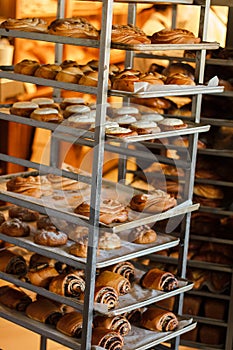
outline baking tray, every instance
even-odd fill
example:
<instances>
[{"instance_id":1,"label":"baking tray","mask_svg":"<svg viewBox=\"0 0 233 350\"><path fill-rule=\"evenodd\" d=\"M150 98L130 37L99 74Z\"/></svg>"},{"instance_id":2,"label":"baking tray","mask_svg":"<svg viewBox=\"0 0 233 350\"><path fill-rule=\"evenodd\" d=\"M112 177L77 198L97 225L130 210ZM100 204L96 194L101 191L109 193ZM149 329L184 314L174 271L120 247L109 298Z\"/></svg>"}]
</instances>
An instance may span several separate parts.
<instances>
[{"instance_id":1,"label":"baking tray","mask_svg":"<svg viewBox=\"0 0 233 350\"><path fill-rule=\"evenodd\" d=\"M219 47L219 43L215 42L200 42L202 43L192 44L162 44L128 44L116 43L112 43L111 47L115 49L124 50L128 50L141 51L145 52L146 51L157 51L178 50L200 50L207 49L211 50L218 49Z\"/></svg>"}]
</instances>

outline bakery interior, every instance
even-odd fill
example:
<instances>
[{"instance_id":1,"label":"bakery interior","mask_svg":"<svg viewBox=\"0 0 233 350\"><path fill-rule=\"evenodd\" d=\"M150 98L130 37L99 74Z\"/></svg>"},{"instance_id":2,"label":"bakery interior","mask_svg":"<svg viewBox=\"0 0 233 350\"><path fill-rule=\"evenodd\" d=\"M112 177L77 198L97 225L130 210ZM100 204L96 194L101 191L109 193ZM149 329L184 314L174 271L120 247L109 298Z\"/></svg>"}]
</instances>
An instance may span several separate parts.
<instances>
[{"instance_id":1,"label":"bakery interior","mask_svg":"<svg viewBox=\"0 0 233 350\"><path fill-rule=\"evenodd\" d=\"M203 84L207 84L212 78L217 77L217 85L224 88L220 93L170 96L148 99L133 98L129 105L139 113L155 114L168 118L180 118L183 124L195 121L194 112L199 111L201 125L210 125L209 131L192 135L158 139L152 143L144 142L153 155L139 163L132 154L127 160L126 183L138 190L148 192L156 190L166 191L172 199L179 201L184 192L184 170L175 164L181 164L192 149L191 143L196 142L196 154L191 154L195 172L191 197L194 204L200 204L198 209L188 214L185 224L189 227L184 229L184 217L169 221L166 217L148 228L154 232L166 232L176 238L181 235L182 243L131 258L134 267L143 266L144 271L157 268L175 275L179 269L185 270L187 280L192 282L192 290L159 300L155 305L171 312L177 309L182 316L189 316L197 323L195 328L159 345L145 347L152 349L218 349L233 350L233 259L232 255L233 201L233 179L232 175L233 157L233 34L232 30L233 20L232 0L212 0L210 4L206 36L206 42L218 43L218 49L202 49L200 55L194 50L169 49L157 51L155 57L134 55L131 68L124 63L129 62L128 51L116 48L110 49L109 68L116 69L112 75L110 84L114 84L113 76L128 69L134 72L158 74L166 79L179 72L193 81L197 79L196 70L204 69ZM36 127L31 124L9 121L1 115L15 104L27 102L36 99L47 99L55 105L70 99L79 100L82 107L96 105L96 96L87 92L79 92L51 86L1 77L4 67L14 67L25 60L32 60L39 67L67 62L72 62L94 71L89 64L98 62L99 48L79 45L57 44L51 41L35 40L23 37L4 35L1 24L10 19L40 18L50 24L58 17L59 3L64 5L63 18L84 18L100 32L103 6L100 1L50 0L1 0L0 13L0 175L11 181L11 175L31 171L34 163L49 165L51 161L51 129ZM17 246L14 239L5 242L2 237L5 232L1 228L11 218L9 209L13 204L0 197L0 350L26 349L57 350L75 348L66 345L61 332L56 342L50 332L47 337L45 321L37 327L27 321L13 321L6 311L2 311L1 288L8 286L17 288L4 271L5 263L1 264L1 255L7 250L26 260L28 264L32 256L43 249L28 251L21 245ZM180 28L191 31L197 39L200 32L200 24L204 0L189 2L154 2L141 0L136 7L136 25L149 37L165 28ZM83 174L91 174L95 155L91 147L85 144L72 144L64 139L55 160L66 166L65 170ZM118 164L126 160L109 151L105 151L101 172L104 180L116 183L123 181L119 174ZM112 24L123 25L128 23L130 7L126 1L120 2L116 1L113 5ZM111 93L108 97L107 113L113 113L129 99ZM31 299L46 302L46 288L40 299L33 288L25 289L25 283L32 283L29 277L23 277L19 286ZM3 154L32 162L30 167L24 162L6 161ZM67 227L69 240L76 241L78 232L70 233ZM64 309L67 314L76 310L69 304ZM174 160L159 164L160 157ZM58 53L62 55L61 62L56 62ZM205 65L200 69L198 58ZM125 349L122 345L113 350ZM32 224L34 232L36 225L35 220ZM178 232L185 232L188 239ZM188 247L182 251L182 244ZM46 258L40 263L46 265ZM1 223L1 214L5 217ZM3 180L0 184L1 194ZM21 204L16 201L17 207Z\"/></svg>"}]
</instances>

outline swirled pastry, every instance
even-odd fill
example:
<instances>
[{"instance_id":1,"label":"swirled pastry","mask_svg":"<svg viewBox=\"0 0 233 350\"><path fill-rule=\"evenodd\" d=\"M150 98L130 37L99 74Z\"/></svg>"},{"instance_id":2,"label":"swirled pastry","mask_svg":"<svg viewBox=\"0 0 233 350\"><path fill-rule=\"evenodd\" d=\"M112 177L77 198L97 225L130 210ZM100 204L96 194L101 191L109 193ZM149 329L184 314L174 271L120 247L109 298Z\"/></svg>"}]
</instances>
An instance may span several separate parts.
<instances>
[{"instance_id":1,"label":"swirled pastry","mask_svg":"<svg viewBox=\"0 0 233 350\"><path fill-rule=\"evenodd\" d=\"M108 286L104 286L102 287L95 287L94 297L94 301L97 303L99 303L107 305L108 310L114 309L117 305L119 300L119 296L117 291L115 288ZM82 298L83 300L83 296L82 294Z\"/></svg>"},{"instance_id":2,"label":"swirled pastry","mask_svg":"<svg viewBox=\"0 0 233 350\"><path fill-rule=\"evenodd\" d=\"M157 190L149 194L138 194L134 195L130 202L130 205L131 209L141 212L144 211L144 212L155 213L165 211L175 206L177 203L176 199L172 197L168 194L165 192L161 190Z\"/></svg>"},{"instance_id":3,"label":"swirled pastry","mask_svg":"<svg viewBox=\"0 0 233 350\"><path fill-rule=\"evenodd\" d=\"M66 233L56 230L50 228L48 229L42 229L37 231L34 235L34 242L37 244L45 246L55 247L63 245L65 245L68 239L68 237Z\"/></svg>"},{"instance_id":4,"label":"swirled pastry","mask_svg":"<svg viewBox=\"0 0 233 350\"><path fill-rule=\"evenodd\" d=\"M13 192L38 198L45 196L51 195L53 192L52 188L50 183L45 176L32 176L24 177L18 176L13 178L6 183L7 190Z\"/></svg>"},{"instance_id":5,"label":"swirled pastry","mask_svg":"<svg viewBox=\"0 0 233 350\"><path fill-rule=\"evenodd\" d=\"M84 18L78 17L72 17L74 18L55 19L48 27L48 33L51 34L65 36L80 38L91 39L96 39L96 41L99 37L99 31L90 23Z\"/></svg>"},{"instance_id":6,"label":"swirled pastry","mask_svg":"<svg viewBox=\"0 0 233 350\"><path fill-rule=\"evenodd\" d=\"M60 295L66 296L79 297L81 293L83 293L85 289L85 283L84 279L74 272L75 273L64 274L64 273L59 275L59 276L53 278L49 285L49 290Z\"/></svg>"},{"instance_id":7,"label":"swirled pastry","mask_svg":"<svg viewBox=\"0 0 233 350\"><path fill-rule=\"evenodd\" d=\"M107 286L112 287L117 290L117 291L119 295L123 295L129 293L130 289L131 289L131 285L128 279L115 272L109 271L106 270L106 271L101 272L99 276L97 277L96 282L96 287L103 287Z\"/></svg>"},{"instance_id":8,"label":"swirled pastry","mask_svg":"<svg viewBox=\"0 0 233 350\"><path fill-rule=\"evenodd\" d=\"M143 275L140 281L140 284L145 288L149 289L153 289L165 291L170 291L175 289L178 288L178 281L174 275L172 273L161 270L157 268L152 268Z\"/></svg>"},{"instance_id":9,"label":"swirled pastry","mask_svg":"<svg viewBox=\"0 0 233 350\"><path fill-rule=\"evenodd\" d=\"M10 219L4 222L0 227L0 232L8 236L15 237L25 237L30 235L30 227L19 219L15 218L14 219Z\"/></svg>"},{"instance_id":10,"label":"swirled pastry","mask_svg":"<svg viewBox=\"0 0 233 350\"><path fill-rule=\"evenodd\" d=\"M109 199L104 199L100 205L100 214L99 221L105 224L110 224L114 222L125 222L128 218L128 212L124 205L123 205L119 202L117 200ZM90 204L86 202L83 202L74 209L74 213L79 214L88 217L90 216Z\"/></svg>"},{"instance_id":11,"label":"swirled pastry","mask_svg":"<svg viewBox=\"0 0 233 350\"><path fill-rule=\"evenodd\" d=\"M184 29L177 28L175 29L166 29L166 28L154 33L151 38L151 43L154 44L191 44L200 43L201 39L200 38L196 38L194 34L188 30Z\"/></svg>"},{"instance_id":12,"label":"swirled pastry","mask_svg":"<svg viewBox=\"0 0 233 350\"><path fill-rule=\"evenodd\" d=\"M72 337L79 338L81 337L82 329L83 317L81 313L77 311L73 311L65 314L59 319L56 325L56 329L64 334L65 334Z\"/></svg>"},{"instance_id":13,"label":"swirled pastry","mask_svg":"<svg viewBox=\"0 0 233 350\"><path fill-rule=\"evenodd\" d=\"M100 346L101 347L108 350L120 350L123 348L123 344L124 344L123 338L118 332L107 329L100 327L98 327L93 329L92 336L92 345Z\"/></svg>"},{"instance_id":14,"label":"swirled pastry","mask_svg":"<svg viewBox=\"0 0 233 350\"><path fill-rule=\"evenodd\" d=\"M17 218L23 221L29 222L38 220L39 218L39 213L30 209L17 206L12 206L14 207L9 208L8 213L10 218Z\"/></svg>"},{"instance_id":15,"label":"swirled pastry","mask_svg":"<svg viewBox=\"0 0 233 350\"><path fill-rule=\"evenodd\" d=\"M27 265L26 261L23 256L14 253L9 250L5 250L0 251L0 271L10 274L16 275L19 276L23 276L26 274L27 270Z\"/></svg>"},{"instance_id":16,"label":"swirled pastry","mask_svg":"<svg viewBox=\"0 0 233 350\"><path fill-rule=\"evenodd\" d=\"M142 314L141 325L141 326L147 329L155 331L160 331L164 332L171 331L175 330L178 326L178 321L176 315L171 312L162 309L150 307Z\"/></svg>"},{"instance_id":17,"label":"swirled pastry","mask_svg":"<svg viewBox=\"0 0 233 350\"><path fill-rule=\"evenodd\" d=\"M30 32L47 32L47 22L44 20L40 18L28 18L14 19L10 18L5 21L1 23L0 28L3 28L7 30L20 30Z\"/></svg>"},{"instance_id":18,"label":"swirled pastry","mask_svg":"<svg viewBox=\"0 0 233 350\"><path fill-rule=\"evenodd\" d=\"M14 309L18 311L24 311L27 307L32 301L31 297L24 292L24 291L16 287L12 287L8 285L6 285L0 287L0 303L12 309Z\"/></svg>"},{"instance_id":19,"label":"swirled pastry","mask_svg":"<svg viewBox=\"0 0 233 350\"><path fill-rule=\"evenodd\" d=\"M117 273L126 278L131 282L133 282L135 277L135 269L134 265L130 262L128 261L124 261L126 262L121 262L111 266L107 267L106 270L113 271L111 272Z\"/></svg>"},{"instance_id":20,"label":"swirled pastry","mask_svg":"<svg viewBox=\"0 0 233 350\"><path fill-rule=\"evenodd\" d=\"M126 317L122 315L118 315L118 316L109 317L105 316L99 316L95 317L93 322L95 328L97 327L106 328L115 331L117 331L121 336L125 336L130 332L131 328L130 322L128 321Z\"/></svg>"},{"instance_id":21,"label":"swirled pastry","mask_svg":"<svg viewBox=\"0 0 233 350\"><path fill-rule=\"evenodd\" d=\"M128 237L129 241L138 244L147 244L155 242L157 238L157 233L147 225L143 225L138 227L137 227L131 231Z\"/></svg>"},{"instance_id":22,"label":"swirled pastry","mask_svg":"<svg viewBox=\"0 0 233 350\"><path fill-rule=\"evenodd\" d=\"M112 35L111 39L113 43L131 44L151 44L150 40L142 30L136 26L130 24L124 25L116 24L112 26Z\"/></svg>"},{"instance_id":23,"label":"swirled pastry","mask_svg":"<svg viewBox=\"0 0 233 350\"><path fill-rule=\"evenodd\" d=\"M47 324L56 325L58 321L62 316L62 308L58 306L58 303L56 303L51 300L44 298L35 301L29 304L26 309L25 312L28 317L39 322L41 322Z\"/></svg>"}]
</instances>

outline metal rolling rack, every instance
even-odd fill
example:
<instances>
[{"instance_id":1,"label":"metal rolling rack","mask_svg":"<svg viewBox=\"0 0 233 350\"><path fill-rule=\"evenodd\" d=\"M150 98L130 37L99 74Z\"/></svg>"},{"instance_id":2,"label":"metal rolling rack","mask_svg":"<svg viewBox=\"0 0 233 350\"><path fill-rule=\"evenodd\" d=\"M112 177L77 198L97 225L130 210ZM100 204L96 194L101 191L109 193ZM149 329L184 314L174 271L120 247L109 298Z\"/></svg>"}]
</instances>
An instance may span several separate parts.
<instances>
[{"instance_id":1,"label":"metal rolling rack","mask_svg":"<svg viewBox=\"0 0 233 350\"><path fill-rule=\"evenodd\" d=\"M81 342L62 335L49 327L27 319L24 315L8 310L1 306L0 311L0 316L40 334L41 334L41 350L46 349L46 339L50 338L73 349L87 350L91 349L91 341L93 310L103 313L108 314L106 310L99 305L94 304L94 286L96 267L101 265L96 256L99 230L99 209L101 197L101 190L104 183L101 176L104 150L109 150L122 155L123 161L125 156L135 156L135 152L126 147L135 140L128 140L123 144L118 140L108 140L105 144L105 137L103 127L106 111L108 71L110 50L111 22L113 7L113 1L103 0L101 37L100 42L61 37L35 33L25 33L17 31L6 32L0 29L0 35L27 38L37 40L51 41L57 43L56 59L59 59L61 44L65 44L96 47L100 47L100 67L106 67L99 70L98 88L89 87L57 82L49 80L15 74L5 71L0 72L1 77L16 80L24 81L46 86L51 86L57 89L64 89L92 94L97 96L97 126L94 133L71 129L63 126L59 127L14 116L1 112L0 118L6 120L13 120L18 123L22 123L52 130L52 141L51 162L49 166L31 162L7 155L0 154L1 160L16 163L20 163L37 170L42 174L49 173L66 176L86 183L91 186L91 192L90 199L92 208L89 223L90 232L89 236L88 255L86 262L72 258L62 250L55 251L49 248L36 246L31 240L11 238L1 234L1 238L14 244L70 264L77 268L81 267L86 269L86 287L84 305L75 300L58 296L48 291L21 281L14 277L1 272L0 277L5 280L74 307L78 310L83 311L84 319L82 337ZM198 206L192 204L191 197L193 186L198 133L209 130L209 126L196 126L186 129L181 133L190 135L191 144L190 148L191 160L180 161L179 165L186 169L186 191L183 204L161 215L155 215L134 221L127 225L118 225L106 228L110 231L119 233L127 229L175 216L184 215L182 234L179 239L170 238L169 243L151 247L134 253L115 258L117 261L140 256L172 246L177 245L181 240L180 249L180 260L178 276L182 280L186 270L186 259L189 235L190 212L196 210ZM57 169L57 157L54 151L59 140L64 140L94 147L93 173L92 178ZM43 201L33 199L28 197L7 192L1 191L0 198L15 204L24 206L55 217L61 217L68 221L75 223L82 223L78 216L64 210L44 205ZM196 323L189 320L189 324L173 333L162 334L149 342L141 335L142 344L128 343L126 338L124 349L136 349L141 350L156 346L166 341L173 341L173 348L178 348L180 335L194 328ZM115 312L120 314L128 310L147 305L174 295L180 295L177 306L177 312L181 314L183 292L192 288L192 284L187 284L171 294L160 294L155 296L151 295L148 299L132 303ZM203 93L220 92L222 88L209 88L204 86L200 89L195 88L190 92L199 100ZM136 4L129 1L129 22L132 22ZM58 17L62 17L65 2L62 0L58 2ZM126 63L128 65L132 58L132 48L128 48ZM133 97L121 92L112 91L111 94L123 96L127 99ZM162 155L157 158L165 163L174 163ZM137 156L142 158L146 155L141 149ZM124 173L124 169L119 169L119 180ZM201 53L208 44L199 47ZM10 176L1 177L1 182L6 180ZM104 264L112 264L111 257ZM166 137L165 133L154 138ZM199 121L198 111L195 122ZM145 141L140 138L134 141ZM150 49L157 50L153 45ZM214 48L216 44L208 45ZM186 95L188 91L184 92L180 94ZM160 93L154 93L155 98ZM149 94L142 97L152 97ZM173 136L169 132L166 136ZM127 47L121 47L123 51ZM200 66L204 66L200 60ZM20 174L26 176L29 174Z\"/></svg>"}]
</instances>

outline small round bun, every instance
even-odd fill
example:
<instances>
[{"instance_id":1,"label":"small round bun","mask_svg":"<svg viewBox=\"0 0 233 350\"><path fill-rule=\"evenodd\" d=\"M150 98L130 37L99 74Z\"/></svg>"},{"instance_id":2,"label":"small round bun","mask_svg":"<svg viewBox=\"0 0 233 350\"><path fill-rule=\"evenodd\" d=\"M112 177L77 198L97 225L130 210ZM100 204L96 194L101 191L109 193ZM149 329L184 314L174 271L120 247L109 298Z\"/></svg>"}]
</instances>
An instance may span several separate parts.
<instances>
[{"instance_id":1,"label":"small round bun","mask_svg":"<svg viewBox=\"0 0 233 350\"><path fill-rule=\"evenodd\" d=\"M34 74L34 76L41 78L49 79L54 80L58 72L62 70L63 69L59 66L61 65L53 64L46 64L44 65L39 65L41 66L37 68Z\"/></svg>"},{"instance_id":2,"label":"small round bun","mask_svg":"<svg viewBox=\"0 0 233 350\"><path fill-rule=\"evenodd\" d=\"M55 231L48 229L41 229L36 232L34 236L34 242L37 244L45 246L49 246L54 247L58 246L65 245L68 239L68 236L64 233L60 231Z\"/></svg>"},{"instance_id":3,"label":"small round bun","mask_svg":"<svg viewBox=\"0 0 233 350\"><path fill-rule=\"evenodd\" d=\"M21 221L20 219L15 218L6 221L1 224L0 228L0 232L8 236L15 237L25 237L30 235L30 227Z\"/></svg>"},{"instance_id":4,"label":"small round bun","mask_svg":"<svg viewBox=\"0 0 233 350\"><path fill-rule=\"evenodd\" d=\"M159 123L159 127L160 127L162 131L166 131L178 129L187 128L188 125L181 120L182 119L174 118L165 118L160 122Z\"/></svg>"},{"instance_id":5,"label":"small round bun","mask_svg":"<svg viewBox=\"0 0 233 350\"><path fill-rule=\"evenodd\" d=\"M30 101L34 103L35 103L41 108L58 108L58 105L55 104L53 99L51 98L44 97L40 97L38 98L34 98Z\"/></svg>"},{"instance_id":6,"label":"small round bun","mask_svg":"<svg viewBox=\"0 0 233 350\"><path fill-rule=\"evenodd\" d=\"M161 131L156 122L152 121L147 121L143 120L145 121L139 121L135 122L130 125L130 129L131 129L135 131L140 135L147 134L153 134L157 133Z\"/></svg>"},{"instance_id":7,"label":"small round bun","mask_svg":"<svg viewBox=\"0 0 233 350\"><path fill-rule=\"evenodd\" d=\"M40 63L34 60L25 59L20 62L16 63L14 67L14 73L28 75L34 75L35 71L40 67Z\"/></svg>"},{"instance_id":8,"label":"small round bun","mask_svg":"<svg viewBox=\"0 0 233 350\"><path fill-rule=\"evenodd\" d=\"M59 123L63 121L63 117L56 108L37 108L31 113L30 118L38 121L47 122L52 122Z\"/></svg>"},{"instance_id":9,"label":"small round bun","mask_svg":"<svg viewBox=\"0 0 233 350\"><path fill-rule=\"evenodd\" d=\"M90 107L89 107L85 105L82 104L78 105L71 105L67 107L66 108L63 113L63 116L65 119L69 117L74 114L78 115L82 115L87 114L90 112Z\"/></svg>"},{"instance_id":10,"label":"small round bun","mask_svg":"<svg viewBox=\"0 0 233 350\"><path fill-rule=\"evenodd\" d=\"M26 117L30 117L31 113L40 106L37 104L33 102L26 101L24 102L15 102L10 109L10 113L19 116Z\"/></svg>"},{"instance_id":11,"label":"small round bun","mask_svg":"<svg viewBox=\"0 0 233 350\"><path fill-rule=\"evenodd\" d=\"M78 67L73 66L71 67L63 68L62 70L58 72L55 78L55 80L63 82L72 83L76 84L80 82L79 81L81 77L83 74L82 70Z\"/></svg>"},{"instance_id":12,"label":"small round bun","mask_svg":"<svg viewBox=\"0 0 233 350\"><path fill-rule=\"evenodd\" d=\"M62 102L60 103L60 107L63 111L64 110L69 106L73 105L77 105L84 104L85 106L85 100L83 98L75 97L66 97L68 98L64 98Z\"/></svg>"}]
</instances>

